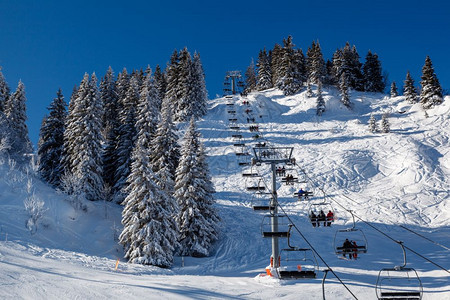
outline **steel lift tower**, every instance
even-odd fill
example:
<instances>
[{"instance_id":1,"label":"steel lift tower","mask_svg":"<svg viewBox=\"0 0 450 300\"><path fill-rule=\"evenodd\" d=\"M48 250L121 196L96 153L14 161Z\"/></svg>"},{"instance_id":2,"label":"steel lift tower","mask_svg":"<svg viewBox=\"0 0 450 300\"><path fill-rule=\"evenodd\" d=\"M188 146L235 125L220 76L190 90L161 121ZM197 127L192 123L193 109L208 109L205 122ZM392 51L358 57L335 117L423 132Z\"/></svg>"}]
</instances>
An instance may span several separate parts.
<instances>
[{"instance_id":1,"label":"steel lift tower","mask_svg":"<svg viewBox=\"0 0 450 300\"><path fill-rule=\"evenodd\" d=\"M270 206L272 208L270 214L270 230L262 230L263 237L270 238L272 239L272 251L271 262L273 262L272 267L277 268L280 266L279 261L280 252L278 238L286 238L290 235L288 229L281 231L279 229L279 223L278 206L276 182L276 168L277 164L285 164L290 165L295 163L295 159L292 158L293 147L253 147L254 157L252 160L252 164L258 165L265 164L270 164L272 172L272 196Z\"/></svg>"},{"instance_id":2,"label":"steel lift tower","mask_svg":"<svg viewBox=\"0 0 450 300\"><path fill-rule=\"evenodd\" d=\"M233 95L242 93L243 89L244 89L244 85L243 76L242 78L241 72L236 70L237 71L228 71L226 74L224 81L224 95Z\"/></svg>"}]
</instances>

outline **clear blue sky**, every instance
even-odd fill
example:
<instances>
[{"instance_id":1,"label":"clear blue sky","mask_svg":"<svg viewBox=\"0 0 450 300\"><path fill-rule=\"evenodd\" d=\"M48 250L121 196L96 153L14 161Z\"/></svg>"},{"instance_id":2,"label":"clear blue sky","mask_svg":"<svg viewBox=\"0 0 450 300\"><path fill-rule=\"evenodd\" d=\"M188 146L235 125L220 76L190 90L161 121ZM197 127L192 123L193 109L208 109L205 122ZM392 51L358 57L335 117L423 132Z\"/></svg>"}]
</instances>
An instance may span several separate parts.
<instances>
[{"instance_id":1,"label":"clear blue sky","mask_svg":"<svg viewBox=\"0 0 450 300\"><path fill-rule=\"evenodd\" d=\"M60 86L68 101L74 85L80 82L85 72L91 73L95 71L98 77L102 77L110 64L117 74L124 66L129 70L157 64L165 66L173 50L187 46L191 53L196 50L201 54L210 98L222 93L222 84L225 71L235 69L245 70L252 57L256 59L259 49L265 47L269 48L289 35L293 36L295 44L306 52L312 41L319 38L325 58L330 58L335 50L345 45L346 40L356 45L363 62L368 49L379 54L384 70L388 71L390 81L395 80L401 87L407 70L411 71L417 84L426 55L430 55L443 88L450 89L450 5L448 1L381 1L352 0L348 1L265 1L217 1L213 0L167 1L63 1L25 1L0 0L0 66L12 90L16 88L19 78L25 83L27 95L28 123L31 139L36 145L41 119L47 112L47 107Z\"/></svg>"}]
</instances>

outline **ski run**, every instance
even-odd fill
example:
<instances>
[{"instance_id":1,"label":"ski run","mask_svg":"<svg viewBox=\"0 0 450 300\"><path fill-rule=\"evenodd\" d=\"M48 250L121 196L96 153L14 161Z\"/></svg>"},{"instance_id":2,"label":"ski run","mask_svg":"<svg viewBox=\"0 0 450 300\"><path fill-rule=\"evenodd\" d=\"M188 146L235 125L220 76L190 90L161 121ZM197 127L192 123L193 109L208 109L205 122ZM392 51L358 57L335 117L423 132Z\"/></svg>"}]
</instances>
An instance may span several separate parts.
<instances>
[{"instance_id":1,"label":"ski run","mask_svg":"<svg viewBox=\"0 0 450 300\"><path fill-rule=\"evenodd\" d=\"M442 104L427 111L427 118L419 104L408 104L403 96L391 98L379 93L350 92L351 110L341 104L338 90L326 87L322 90L326 109L321 118L316 115L316 96L308 98L306 91L289 96L276 89L250 93L246 98L238 96L210 100L207 115L197 123L206 148L220 219L220 235L210 256L204 258L176 257L170 269L127 263L117 237L122 231L120 206L110 202L84 202L85 210L74 210L65 194L59 193L29 173L20 170L10 161L2 161L0 183L0 299L323 299L322 280L327 263L347 287L351 293L329 271L324 286L325 299L354 299L351 292L359 299L377 299L376 284L380 269L403 265L403 249L386 235L406 246L407 267L415 268L423 286L423 299L450 299L450 196L450 97L446 97ZM267 275L271 252L271 239L262 238L261 225L267 212L254 211L252 207L259 196L246 188L262 183L271 187L271 172L268 165L253 166L245 165L251 157L235 155L244 151L252 152L257 142L275 147L292 147L295 163L288 172L306 183L286 184L277 179L277 193L280 206L310 244L296 231L292 230L289 242L299 248L314 248L318 263L317 278L280 280ZM357 216L355 227L364 234L367 253L359 253L357 259L344 259L335 253L335 236L338 241L342 235L335 232L354 226L350 210ZM31 179L36 197L45 200L45 213L32 236L26 226L27 215L23 204L27 194L26 187ZM335 220L331 226L312 227L308 217L311 204L322 204L324 197L334 210ZM390 133L369 132L369 120L373 115L379 127L383 113L389 113ZM301 188L313 193L308 201L299 201L294 195ZM280 249L288 248L287 238L279 238ZM243 172L256 172L262 177L242 177ZM231 135L243 135L239 146L234 146L238 139ZM182 131L187 129L188 123L182 123ZM231 118L230 106L236 111ZM257 126L256 130L250 131L250 126Z\"/></svg>"}]
</instances>

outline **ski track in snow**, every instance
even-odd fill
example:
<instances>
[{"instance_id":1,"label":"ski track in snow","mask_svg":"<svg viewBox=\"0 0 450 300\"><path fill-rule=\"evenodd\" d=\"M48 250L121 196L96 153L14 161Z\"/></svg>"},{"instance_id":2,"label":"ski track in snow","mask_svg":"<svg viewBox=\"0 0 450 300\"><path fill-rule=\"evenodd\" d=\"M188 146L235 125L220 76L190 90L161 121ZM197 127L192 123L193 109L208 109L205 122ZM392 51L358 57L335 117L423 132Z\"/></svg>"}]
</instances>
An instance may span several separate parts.
<instances>
[{"instance_id":1,"label":"ski track in snow","mask_svg":"<svg viewBox=\"0 0 450 300\"><path fill-rule=\"evenodd\" d=\"M247 117L255 117L265 142L276 146L293 147L298 166L292 173L307 182L293 186L277 184L280 203L307 239L359 299L376 299L375 286L378 271L384 267L392 267L402 262L401 248L358 220L356 225L364 231L368 241L368 253L360 255L358 261L348 261L337 258L333 251L335 231L352 225L351 216L339 204L388 234L448 269L450 265L449 252L397 226L401 224L450 248L450 206L449 202L450 154L450 97L439 107L429 111L429 117L425 118L419 106L404 103L402 96L390 100L378 94L352 92L353 111L341 106L335 89L324 90L327 111L321 119L315 115L315 98L309 100L304 93L286 97L276 89L248 95L249 106L244 105L236 96L236 115L246 146L238 151L250 151L255 141L249 131ZM271 184L269 167L238 166L238 161L247 159L236 156L235 140L230 136L235 132L229 129L226 99L211 99L209 114L198 124L207 149L209 165L216 190L217 207L222 218L220 239L208 258L176 257L173 268L167 269L124 263L122 250L114 239L113 229L120 226L120 207L110 203L88 203L88 213L74 210L65 197L34 178L36 194L44 199L47 210L36 234L32 235L25 228L26 214L22 205L27 193L23 191L27 178L20 171L10 171L6 163L0 166L0 171L5 179L0 181L0 267L0 299L136 299L151 298L188 299L322 299L321 281L322 271L315 280L281 282L267 277L258 277L269 263L271 251L270 241L262 238L260 227L264 214L252 211L252 195L245 187L257 184L258 178L242 178L242 170L260 172L267 187ZM408 265L418 271L424 285L424 299L450 299L450 275L411 253L407 253ZM312 228L307 218L309 202L297 202L293 194L300 187L313 191L312 203L321 203L324 190L338 218L331 228ZM372 112L379 120L382 112L390 112L391 134L368 133L367 123ZM335 277L329 274L325 286L327 299L353 299ZM308 246L295 231L292 236L292 244L302 247ZM280 248L286 247L285 240L280 239ZM114 271L116 259L120 259L118 269ZM250 114L245 113L246 108L253 110ZM326 267L319 262L321 270Z\"/></svg>"}]
</instances>

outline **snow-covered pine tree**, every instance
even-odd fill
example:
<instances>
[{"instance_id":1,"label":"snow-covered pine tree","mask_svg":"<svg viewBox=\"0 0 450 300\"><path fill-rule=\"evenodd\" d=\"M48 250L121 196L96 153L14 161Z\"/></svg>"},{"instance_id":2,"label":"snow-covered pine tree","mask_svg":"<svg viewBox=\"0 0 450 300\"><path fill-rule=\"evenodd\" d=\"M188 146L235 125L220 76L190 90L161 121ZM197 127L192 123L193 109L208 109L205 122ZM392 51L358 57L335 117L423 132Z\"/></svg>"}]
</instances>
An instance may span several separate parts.
<instances>
[{"instance_id":1,"label":"snow-covered pine tree","mask_svg":"<svg viewBox=\"0 0 450 300\"><path fill-rule=\"evenodd\" d=\"M311 46L307 52L307 63L308 79L311 83L316 84L320 81L322 81L326 73L325 64L320 46L319 41L313 41Z\"/></svg>"},{"instance_id":2,"label":"snow-covered pine tree","mask_svg":"<svg viewBox=\"0 0 450 300\"><path fill-rule=\"evenodd\" d=\"M257 89L260 90L265 90L270 88L273 87L272 82L272 77L270 63L270 59L268 54L265 48L261 50L258 56L258 60L256 65L257 67Z\"/></svg>"},{"instance_id":3,"label":"snow-covered pine tree","mask_svg":"<svg viewBox=\"0 0 450 300\"><path fill-rule=\"evenodd\" d=\"M349 58L350 63L351 77L351 87L358 91L364 91L364 78L361 68L362 70L362 64L360 61L360 57L358 53L355 45L353 45L351 51L350 60ZM346 51L344 51L344 56L346 56ZM383 87L384 89L384 84Z\"/></svg>"},{"instance_id":4,"label":"snow-covered pine tree","mask_svg":"<svg viewBox=\"0 0 450 300\"><path fill-rule=\"evenodd\" d=\"M368 125L369 127L369 131L373 133L378 132L378 129L377 122L373 114L370 115L372 116L370 116Z\"/></svg>"},{"instance_id":5,"label":"snow-covered pine tree","mask_svg":"<svg viewBox=\"0 0 450 300\"><path fill-rule=\"evenodd\" d=\"M349 87L357 90L362 91L364 88L363 76L361 72L361 64L359 61L359 56L355 46L351 47L349 43L347 42L344 48L336 50L333 56L333 71L335 79L339 79L339 84L341 81L342 73L345 73L347 78L346 78Z\"/></svg>"},{"instance_id":6,"label":"snow-covered pine tree","mask_svg":"<svg viewBox=\"0 0 450 300\"><path fill-rule=\"evenodd\" d=\"M155 69L154 76L155 86L158 92L158 95L157 108L159 112L161 109L162 101L165 95L167 86L166 77L164 73L162 71L159 65L157 65Z\"/></svg>"},{"instance_id":7,"label":"snow-covered pine tree","mask_svg":"<svg viewBox=\"0 0 450 300\"><path fill-rule=\"evenodd\" d=\"M128 183L126 189L127 195L123 203L122 222L124 228L119 238L120 243L125 246L125 256L130 262L167 268L173 264L173 257L175 249L179 247L178 241L177 226L174 218L176 202L154 182L157 177L153 172L149 158L151 154L151 128L153 109L150 103L146 97L140 97L137 109L137 120L136 124L137 140L132 155L131 171L127 179Z\"/></svg>"},{"instance_id":8,"label":"snow-covered pine tree","mask_svg":"<svg viewBox=\"0 0 450 300\"><path fill-rule=\"evenodd\" d=\"M311 83L308 79L307 83L306 96L309 98L313 97L314 95L312 91Z\"/></svg>"},{"instance_id":9,"label":"snow-covered pine tree","mask_svg":"<svg viewBox=\"0 0 450 300\"><path fill-rule=\"evenodd\" d=\"M191 67L190 80L191 84L188 90L189 108L187 111L187 116L193 116L197 119L207 114L207 103L208 97L206 87L204 70L201 61L200 56L196 51L193 58Z\"/></svg>"},{"instance_id":10,"label":"snow-covered pine tree","mask_svg":"<svg viewBox=\"0 0 450 300\"><path fill-rule=\"evenodd\" d=\"M307 81L307 72L308 74L306 59L303 53L302 49L294 49L294 57L295 75L296 81L299 85L298 89L300 90L302 88L303 84L303 83Z\"/></svg>"},{"instance_id":11,"label":"snow-covered pine tree","mask_svg":"<svg viewBox=\"0 0 450 300\"><path fill-rule=\"evenodd\" d=\"M114 180L114 176L116 157L115 158L119 125L118 114L119 114L118 107L118 97L114 73L110 66L100 84L100 96L104 107L103 126L103 130L102 130L105 142L105 148L103 154L103 178L106 189L110 192L115 183ZM109 199L113 195L107 195Z\"/></svg>"},{"instance_id":12,"label":"snow-covered pine tree","mask_svg":"<svg viewBox=\"0 0 450 300\"><path fill-rule=\"evenodd\" d=\"M317 88L317 110L316 112L318 116L320 116L325 112L326 106L325 108L325 103L322 92L322 84L319 80Z\"/></svg>"},{"instance_id":13,"label":"snow-covered pine tree","mask_svg":"<svg viewBox=\"0 0 450 300\"><path fill-rule=\"evenodd\" d=\"M120 106L119 117L120 125L118 129L117 144L115 158L116 156L115 183L113 190L114 196L114 201L117 203L121 203L125 197L124 190L127 178L130 173L131 159L131 155L134 145L136 137L135 118L135 111L139 97L139 92L138 79L133 75L128 82L128 88L123 98L119 98L119 108ZM117 82L119 88L120 76Z\"/></svg>"},{"instance_id":14,"label":"snow-covered pine tree","mask_svg":"<svg viewBox=\"0 0 450 300\"><path fill-rule=\"evenodd\" d=\"M1 71L1 66L0 69L0 112L5 112L5 106L8 101L8 99L10 95L10 90L8 85L6 81L2 72Z\"/></svg>"},{"instance_id":15,"label":"snow-covered pine tree","mask_svg":"<svg viewBox=\"0 0 450 300\"><path fill-rule=\"evenodd\" d=\"M333 64L331 60L327 60L325 64L325 74L323 83L326 85L335 85L337 81L338 80L335 80L333 73Z\"/></svg>"},{"instance_id":16,"label":"snow-covered pine tree","mask_svg":"<svg viewBox=\"0 0 450 300\"><path fill-rule=\"evenodd\" d=\"M75 85L72 91L69 103L68 110L65 121L65 125L63 151L62 160L63 172L63 176L67 175L68 179L73 173L72 171L73 161L75 158L75 154L74 154L79 143L77 139L80 135L78 132L78 128L74 126L81 122L80 116L78 96L78 91L81 89ZM86 72L83 78L82 85L87 84L89 77ZM77 135L73 133L77 132Z\"/></svg>"},{"instance_id":17,"label":"snow-covered pine tree","mask_svg":"<svg viewBox=\"0 0 450 300\"><path fill-rule=\"evenodd\" d=\"M257 81L256 76L254 60L252 59L250 64L247 68L245 74L245 87L244 94L247 94L255 90Z\"/></svg>"},{"instance_id":18,"label":"snow-covered pine tree","mask_svg":"<svg viewBox=\"0 0 450 300\"><path fill-rule=\"evenodd\" d=\"M103 104L99 92L97 84L97 78L94 72L89 81L87 96L82 100L85 110L82 119L81 130L82 132L80 152L78 153L79 161L75 169L74 175L81 179L83 189L87 200L94 201L99 201L104 200L104 196L103 165L103 141L102 128Z\"/></svg>"},{"instance_id":19,"label":"snow-covered pine tree","mask_svg":"<svg viewBox=\"0 0 450 300\"><path fill-rule=\"evenodd\" d=\"M103 107L97 85L97 77L92 73L91 79L87 73L84 76L76 93L73 94L69 106L69 113L66 119L64 135L64 164L66 177L75 177L84 191L76 191L84 194L88 200L103 200L104 192L104 187L102 175L102 156L103 144L102 125Z\"/></svg>"},{"instance_id":20,"label":"snow-covered pine tree","mask_svg":"<svg viewBox=\"0 0 450 300\"><path fill-rule=\"evenodd\" d=\"M390 93L390 97L393 98L398 96L398 89L394 80L391 84Z\"/></svg>"},{"instance_id":21,"label":"snow-covered pine tree","mask_svg":"<svg viewBox=\"0 0 450 300\"><path fill-rule=\"evenodd\" d=\"M404 97L405 95L405 100L409 103L413 104L418 102L418 97L415 86L414 85L414 81L410 74L409 70L406 75L406 78L404 82L403 93Z\"/></svg>"},{"instance_id":22,"label":"snow-covered pine tree","mask_svg":"<svg viewBox=\"0 0 450 300\"><path fill-rule=\"evenodd\" d=\"M377 92L382 93L385 88L385 83L383 79L381 64L376 53L372 54L373 53L369 50L366 56L366 61L363 66L364 86L364 90L370 92Z\"/></svg>"},{"instance_id":23,"label":"snow-covered pine tree","mask_svg":"<svg viewBox=\"0 0 450 300\"><path fill-rule=\"evenodd\" d=\"M10 95L10 90L8 85L1 71L1 65L0 68L0 155L5 156L9 154L10 148L10 140L12 135L11 130L8 119L5 113L5 106L9 99Z\"/></svg>"},{"instance_id":24,"label":"snow-covered pine tree","mask_svg":"<svg viewBox=\"0 0 450 300\"><path fill-rule=\"evenodd\" d=\"M346 73L342 73L340 80L339 90L340 90L341 97L341 101L346 107L351 108L351 106L349 94L349 90L347 78Z\"/></svg>"},{"instance_id":25,"label":"snow-covered pine tree","mask_svg":"<svg viewBox=\"0 0 450 300\"><path fill-rule=\"evenodd\" d=\"M205 239L203 244L205 249L210 249L212 244L213 243L218 240L219 230L219 226L220 218L217 211L214 206L215 204L215 200L213 196L215 192L214 186L212 182L206 157L206 151L203 143L200 143L198 154L198 169L202 171L199 174L199 179L202 183L200 186L203 197L202 201L199 203L199 207L202 212L205 219L209 222L210 226L208 229L208 237L205 236Z\"/></svg>"},{"instance_id":26,"label":"snow-covered pine tree","mask_svg":"<svg viewBox=\"0 0 450 300\"><path fill-rule=\"evenodd\" d=\"M64 141L65 121L67 113L66 110L67 105L64 99L61 89L59 89L56 96L48 108L49 114L43 121L40 130L40 137L38 145L38 172L45 181L54 186L59 186L64 169L62 163L63 149Z\"/></svg>"},{"instance_id":27,"label":"snow-covered pine tree","mask_svg":"<svg viewBox=\"0 0 450 300\"><path fill-rule=\"evenodd\" d=\"M285 95L292 95L300 90L305 79L305 67L304 56L301 50L294 49L294 45L292 42L292 37L290 36L283 41L284 45L283 50L283 55L279 67L280 72L279 74L280 78L279 81L278 88L282 90Z\"/></svg>"},{"instance_id":28,"label":"snow-covered pine tree","mask_svg":"<svg viewBox=\"0 0 450 300\"><path fill-rule=\"evenodd\" d=\"M280 84L281 74L281 63L283 55L283 49L281 45L277 44L275 44L270 56L271 60L270 62L272 78L272 86L277 86L277 88Z\"/></svg>"},{"instance_id":29,"label":"snow-covered pine tree","mask_svg":"<svg viewBox=\"0 0 450 300\"><path fill-rule=\"evenodd\" d=\"M165 98L169 99L168 103L171 107L173 112L176 108L176 104L177 100L180 96L178 89L179 83L178 83L180 76L179 55L177 50L174 50L171 56L170 61L167 65L165 73L166 73L167 83Z\"/></svg>"},{"instance_id":30,"label":"snow-covered pine tree","mask_svg":"<svg viewBox=\"0 0 450 300\"><path fill-rule=\"evenodd\" d=\"M425 110L433 107L442 103L443 101L442 89L433 68L431 60L429 56L427 56L424 65L422 69L421 84L422 87L420 95L420 102L422 106Z\"/></svg>"},{"instance_id":31,"label":"snow-covered pine tree","mask_svg":"<svg viewBox=\"0 0 450 300\"><path fill-rule=\"evenodd\" d=\"M12 135L10 140L11 146L11 154L17 161L22 162L28 161L28 158L23 155L27 154L31 154L33 150L31 142L28 135L28 128L26 124L27 117L26 112L26 105L25 88L23 82L19 81L17 89L9 98L5 107L6 117L8 118Z\"/></svg>"},{"instance_id":32,"label":"snow-covered pine tree","mask_svg":"<svg viewBox=\"0 0 450 300\"><path fill-rule=\"evenodd\" d=\"M142 87L139 96L139 103L143 103L148 102L150 106L147 110L149 111L149 116L145 118L149 123L149 131L152 136L156 130L160 113L158 109L159 96L154 77L152 71L149 66L146 71L146 74L144 78L142 83ZM136 121L136 127L138 124L139 120Z\"/></svg>"},{"instance_id":33,"label":"snow-covered pine tree","mask_svg":"<svg viewBox=\"0 0 450 300\"><path fill-rule=\"evenodd\" d=\"M172 120L172 116L171 107L168 98L164 98L161 111L161 117L152 142L151 154L150 159L152 167L152 171L156 174L156 182L160 188L166 192L169 196L173 196L175 180L175 173L180 157L180 152L178 144L178 137L176 133L176 128Z\"/></svg>"},{"instance_id":34,"label":"snow-covered pine tree","mask_svg":"<svg viewBox=\"0 0 450 300\"><path fill-rule=\"evenodd\" d=\"M191 111L192 105L190 97L190 93L194 88L196 82L192 82L192 58L189 52L186 47L181 50L179 54L178 73L177 87L175 92L177 96L174 100L173 105L174 121L179 122L183 122L189 120Z\"/></svg>"},{"instance_id":35,"label":"snow-covered pine tree","mask_svg":"<svg viewBox=\"0 0 450 300\"><path fill-rule=\"evenodd\" d=\"M212 209L212 186L210 182L205 182L208 173L200 140L200 136L196 129L194 117L192 119L184 137L184 143L182 147L180 163L176 172L175 195L180 210L177 218L177 222L179 226L180 234L179 238L181 246L180 251L180 255L203 256L208 256L212 244L217 238L217 223L218 217Z\"/></svg>"},{"instance_id":36,"label":"snow-covered pine tree","mask_svg":"<svg viewBox=\"0 0 450 300\"><path fill-rule=\"evenodd\" d=\"M388 118L389 117L388 113L384 113L382 116L381 123L381 132L385 133L389 133L390 131L390 124Z\"/></svg>"}]
</instances>

